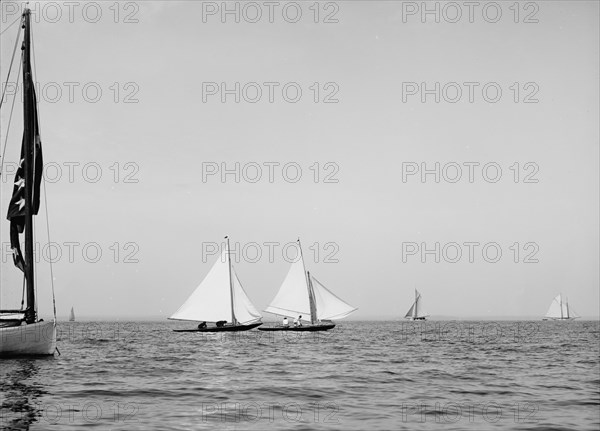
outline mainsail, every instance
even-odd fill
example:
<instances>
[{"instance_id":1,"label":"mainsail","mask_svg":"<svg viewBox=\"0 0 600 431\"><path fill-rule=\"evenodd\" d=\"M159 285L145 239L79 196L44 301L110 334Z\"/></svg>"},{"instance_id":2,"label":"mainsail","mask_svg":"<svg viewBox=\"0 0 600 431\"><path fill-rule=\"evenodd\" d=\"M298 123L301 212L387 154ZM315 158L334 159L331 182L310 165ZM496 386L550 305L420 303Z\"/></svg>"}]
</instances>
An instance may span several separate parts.
<instances>
[{"instance_id":1,"label":"mainsail","mask_svg":"<svg viewBox=\"0 0 600 431\"><path fill-rule=\"evenodd\" d=\"M259 320L261 316L247 296L230 262L229 249L228 244L216 261L207 275L186 301L169 319L176 320L199 321L215 322L223 320L232 323L248 324Z\"/></svg>"},{"instance_id":2,"label":"mainsail","mask_svg":"<svg viewBox=\"0 0 600 431\"><path fill-rule=\"evenodd\" d=\"M404 318L418 319L422 319L429 316L423 307L423 303L422 298L420 293L415 289L415 301L410 308L406 314Z\"/></svg>"},{"instance_id":3,"label":"mainsail","mask_svg":"<svg viewBox=\"0 0 600 431\"><path fill-rule=\"evenodd\" d=\"M296 318L301 315L308 320L312 320L310 309L310 303L308 293L307 281L302 256L298 253L298 258L293 262L288 273L275 297L265 311L274 314Z\"/></svg>"},{"instance_id":4,"label":"mainsail","mask_svg":"<svg viewBox=\"0 0 600 431\"><path fill-rule=\"evenodd\" d=\"M301 248L298 241L298 257L292 264L288 273L275 297L265 311L274 314L297 318L302 315L303 320L309 320L313 323L323 320L341 319L347 316L357 309L346 303L330 291L314 277L309 274L305 269Z\"/></svg>"},{"instance_id":5,"label":"mainsail","mask_svg":"<svg viewBox=\"0 0 600 431\"><path fill-rule=\"evenodd\" d=\"M73 307L72 307L70 312L69 321L75 321L75 316Z\"/></svg>"}]
</instances>

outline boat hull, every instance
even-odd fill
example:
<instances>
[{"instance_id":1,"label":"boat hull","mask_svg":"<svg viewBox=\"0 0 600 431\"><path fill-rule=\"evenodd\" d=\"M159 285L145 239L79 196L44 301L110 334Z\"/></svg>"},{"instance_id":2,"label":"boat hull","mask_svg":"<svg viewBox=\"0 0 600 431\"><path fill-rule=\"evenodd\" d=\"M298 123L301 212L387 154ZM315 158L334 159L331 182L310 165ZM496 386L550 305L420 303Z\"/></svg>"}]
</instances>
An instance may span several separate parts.
<instances>
[{"instance_id":1,"label":"boat hull","mask_svg":"<svg viewBox=\"0 0 600 431\"><path fill-rule=\"evenodd\" d=\"M332 323L328 324L315 325L299 326L270 326L258 328L261 331L280 331L303 332L307 332L324 331L328 330L333 329L336 325Z\"/></svg>"},{"instance_id":2,"label":"boat hull","mask_svg":"<svg viewBox=\"0 0 600 431\"><path fill-rule=\"evenodd\" d=\"M262 321L257 323L246 325L238 325L232 326L232 325L220 327L211 327L191 329L174 329L173 332L232 332L247 331L262 325Z\"/></svg>"},{"instance_id":3,"label":"boat hull","mask_svg":"<svg viewBox=\"0 0 600 431\"><path fill-rule=\"evenodd\" d=\"M0 328L0 357L39 356L53 355L56 350L56 327L55 322L51 321L45 322L44 321L31 324L23 324L19 326Z\"/></svg>"}]
</instances>

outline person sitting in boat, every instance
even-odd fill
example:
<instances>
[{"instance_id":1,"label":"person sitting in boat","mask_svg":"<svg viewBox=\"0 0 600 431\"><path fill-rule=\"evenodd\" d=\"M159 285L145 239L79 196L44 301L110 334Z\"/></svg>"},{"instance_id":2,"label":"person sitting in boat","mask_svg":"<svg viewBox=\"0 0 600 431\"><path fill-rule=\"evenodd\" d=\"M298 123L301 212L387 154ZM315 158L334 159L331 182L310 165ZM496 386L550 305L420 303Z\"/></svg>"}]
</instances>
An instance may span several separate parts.
<instances>
[{"instance_id":1,"label":"person sitting in boat","mask_svg":"<svg viewBox=\"0 0 600 431\"><path fill-rule=\"evenodd\" d=\"M301 323L302 315L299 315L294 321L294 326L302 326L302 321Z\"/></svg>"},{"instance_id":2,"label":"person sitting in boat","mask_svg":"<svg viewBox=\"0 0 600 431\"><path fill-rule=\"evenodd\" d=\"M198 329L202 329L207 327L207 326L206 322L202 322L198 325Z\"/></svg>"},{"instance_id":3,"label":"person sitting in boat","mask_svg":"<svg viewBox=\"0 0 600 431\"><path fill-rule=\"evenodd\" d=\"M289 322L287 316L283 318L283 325L284 327L288 327L289 326Z\"/></svg>"},{"instance_id":4,"label":"person sitting in boat","mask_svg":"<svg viewBox=\"0 0 600 431\"><path fill-rule=\"evenodd\" d=\"M226 326L224 325L228 322L225 320L220 320L222 321L217 321L216 324L217 327L221 327Z\"/></svg>"}]
</instances>

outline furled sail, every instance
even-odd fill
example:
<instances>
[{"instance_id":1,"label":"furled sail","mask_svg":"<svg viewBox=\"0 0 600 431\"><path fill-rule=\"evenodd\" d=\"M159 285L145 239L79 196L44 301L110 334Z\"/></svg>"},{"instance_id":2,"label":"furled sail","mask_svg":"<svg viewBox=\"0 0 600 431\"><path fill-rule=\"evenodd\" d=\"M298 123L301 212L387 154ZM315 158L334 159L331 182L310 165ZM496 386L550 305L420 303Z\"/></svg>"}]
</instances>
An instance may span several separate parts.
<instances>
[{"instance_id":1,"label":"furled sail","mask_svg":"<svg viewBox=\"0 0 600 431\"><path fill-rule=\"evenodd\" d=\"M311 274L312 286L316 302L316 307L318 320L332 320L344 318L353 312L357 310L357 308L353 307L342 300L330 291Z\"/></svg>"},{"instance_id":2,"label":"furled sail","mask_svg":"<svg viewBox=\"0 0 600 431\"><path fill-rule=\"evenodd\" d=\"M8 209L7 218L10 222L10 238L14 264L24 273L26 264L21 251L19 237L25 230L26 204L26 183L32 188L30 206L32 215L37 215L40 207L40 188L43 170L42 144L39 132L35 87L30 69L23 74L29 82L25 87L31 92L25 96L31 98L32 113L30 119L25 118L26 123L30 121L29 125L32 129L33 142L27 142L28 130L24 131L19 165L14 178L13 194ZM26 178L24 163L30 163L30 178ZM26 156L29 150L30 156Z\"/></svg>"},{"instance_id":3,"label":"furled sail","mask_svg":"<svg viewBox=\"0 0 600 431\"><path fill-rule=\"evenodd\" d=\"M229 274L228 252L225 248L220 256L213 265L211 269L204 279L187 300L169 319L176 320L202 321L213 322L224 320L228 322L232 322L231 292Z\"/></svg>"},{"instance_id":4,"label":"furled sail","mask_svg":"<svg viewBox=\"0 0 600 431\"><path fill-rule=\"evenodd\" d=\"M288 273L281 286L277 294L265 311L271 313L296 318L302 314L303 320L311 320L310 306L306 276L304 270L304 263L300 256L293 262Z\"/></svg>"}]
</instances>

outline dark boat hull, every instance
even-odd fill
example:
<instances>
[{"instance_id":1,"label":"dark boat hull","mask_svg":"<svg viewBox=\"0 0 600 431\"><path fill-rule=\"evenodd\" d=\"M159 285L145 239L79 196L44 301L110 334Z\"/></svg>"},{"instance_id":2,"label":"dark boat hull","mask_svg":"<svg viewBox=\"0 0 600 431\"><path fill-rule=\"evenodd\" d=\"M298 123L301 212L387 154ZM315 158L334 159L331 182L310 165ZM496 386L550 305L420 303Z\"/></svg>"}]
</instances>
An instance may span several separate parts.
<instances>
[{"instance_id":1,"label":"dark boat hull","mask_svg":"<svg viewBox=\"0 0 600 431\"><path fill-rule=\"evenodd\" d=\"M300 332L304 332L325 331L331 329L333 329L336 325L332 323L330 324L313 325L301 326L290 326L286 327L282 326L270 326L258 328L261 331L283 331Z\"/></svg>"},{"instance_id":2,"label":"dark boat hull","mask_svg":"<svg viewBox=\"0 0 600 431\"><path fill-rule=\"evenodd\" d=\"M258 323L255 323L247 325L234 325L236 326L228 325L220 327L211 327L191 329L174 329L173 332L210 332L208 333L215 332L232 332L247 331L262 325L262 321Z\"/></svg>"}]
</instances>

